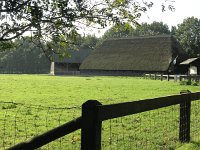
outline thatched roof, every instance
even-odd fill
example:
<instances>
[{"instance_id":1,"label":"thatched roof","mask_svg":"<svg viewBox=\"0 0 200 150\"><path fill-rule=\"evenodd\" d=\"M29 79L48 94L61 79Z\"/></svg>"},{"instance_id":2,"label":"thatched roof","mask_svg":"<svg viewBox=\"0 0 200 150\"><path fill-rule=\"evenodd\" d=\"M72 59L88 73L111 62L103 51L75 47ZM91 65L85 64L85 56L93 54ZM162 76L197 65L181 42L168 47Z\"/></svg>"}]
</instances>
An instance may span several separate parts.
<instances>
[{"instance_id":1,"label":"thatched roof","mask_svg":"<svg viewBox=\"0 0 200 150\"><path fill-rule=\"evenodd\" d=\"M172 36L164 35L163 36L145 37L126 38L120 39L111 39L104 42L102 46L92 52L83 62L80 67L81 70L124 70L147 71L167 71L172 61L178 56L177 61L178 63L181 58L183 53L175 39Z\"/></svg>"},{"instance_id":2,"label":"thatched roof","mask_svg":"<svg viewBox=\"0 0 200 150\"><path fill-rule=\"evenodd\" d=\"M78 50L68 50L68 52L70 55L70 57L60 59L58 54L54 54L54 62L63 63L82 63L83 60L90 54L92 50L90 49L82 49Z\"/></svg>"}]
</instances>

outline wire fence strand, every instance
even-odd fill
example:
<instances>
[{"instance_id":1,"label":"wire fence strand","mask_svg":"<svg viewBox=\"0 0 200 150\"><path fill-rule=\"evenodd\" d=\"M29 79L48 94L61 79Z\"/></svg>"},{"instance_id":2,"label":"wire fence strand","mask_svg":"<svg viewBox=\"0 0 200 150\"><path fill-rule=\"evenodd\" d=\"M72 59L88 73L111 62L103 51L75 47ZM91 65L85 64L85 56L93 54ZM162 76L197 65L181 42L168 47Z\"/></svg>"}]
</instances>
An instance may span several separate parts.
<instances>
[{"instance_id":1,"label":"wire fence strand","mask_svg":"<svg viewBox=\"0 0 200 150\"><path fill-rule=\"evenodd\" d=\"M65 123L81 115L81 106L65 107L48 107L40 105L34 105L11 102L0 102L0 110L1 108L0 115L0 136L1 140L0 145L0 149L6 149L14 145L19 143L30 139L38 135L56 127ZM65 136L42 147L41 149L67 149L77 149L77 147L80 147L80 130L72 134Z\"/></svg>"},{"instance_id":2,"label":"wire fence strand","mask_svg":"<svg viewBox=\"0 0 200 150\"><path fill-rule=\"evenodd\" d=\"M176 147L180 146L178 137L179 123L179 105L176 105L165 108L158 109L129 116L117 118L106 121L103 122L102 143L102 149L117 150L128 150L133 149L148 150L161 149L159 150L168 149L173 149Z\"/></svg>"},{"instance_id":3,"label":"wire fence strand","mask_svg":"<svg viewBox=\"0 0 200 150\"><path fill-rule=\"evenodd\" d=\"M190 124L181 124L181 120L187 120L188 118L187 109L185 105L179 105L179 104L157 109L132 115L107 120L102 122L102 139L101 144L102 150L128 150L132 149L149 150L158 149L156 150L175 149L183 144L178 139L185 139L187 131L180 131L181 126L190 126L191 142L200 142L200 101L192 101L191 106L191 111ZM81 106L65 107L47 107L39 105L27 105L19 103L9 102L0 102L0 132L0 138L3 140L0 144L0 149L5 149L16 144L27 140L48 130L52 129L69 121L77 117L81 116ZM48 144L40 148L41 149L49 150L58 149L62 150L63 149L76 150L81 149L81 136L80 130L72 133ZM180 132L183 132L182 137L178 137Z\"/></svg>"},{"instance_id":4,"label":"wire fence strand","mask_svg":"<svg viewBox=\"0 0 200 150\"><path fill-rule=\"evenodd\" d=\"M194 142L198 142L199 144L200 140L200 101L193 101L191 105L191 125L190 123L191 127L191 131L190 129L191 135L190 133L191 137L191 141Z\"/></svg>"}]
</instances>

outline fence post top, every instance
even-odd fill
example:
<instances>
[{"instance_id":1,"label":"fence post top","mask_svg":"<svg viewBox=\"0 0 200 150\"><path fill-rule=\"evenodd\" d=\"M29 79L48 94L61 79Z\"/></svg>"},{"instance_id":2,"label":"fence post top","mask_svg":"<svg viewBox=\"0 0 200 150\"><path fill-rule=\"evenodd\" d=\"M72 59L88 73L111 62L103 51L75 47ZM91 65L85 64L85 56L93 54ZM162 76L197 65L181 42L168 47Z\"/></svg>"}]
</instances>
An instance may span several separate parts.
<instances>
[{"instance_id":1,"label":"fence post top","mask_svg":"<svg viewBox=\"0 0 200 150\"><path fill-rule=\"evenodd\" d=\"M95 100L90 100L86 101L86 102L82 104L82 107L89 106L93 106L102 105L99 101Z\"/></svg>"},{"instance_id":2,"label":"fence post top","mask_svg":"<svg viewBox=\"0 0 200 150\"><path fill-rule=\"evenodd\" d=\"M193 93L191 91L187 90L183 90L179 93L182 94L188 94Z\"/></svg>"}]
</instances>

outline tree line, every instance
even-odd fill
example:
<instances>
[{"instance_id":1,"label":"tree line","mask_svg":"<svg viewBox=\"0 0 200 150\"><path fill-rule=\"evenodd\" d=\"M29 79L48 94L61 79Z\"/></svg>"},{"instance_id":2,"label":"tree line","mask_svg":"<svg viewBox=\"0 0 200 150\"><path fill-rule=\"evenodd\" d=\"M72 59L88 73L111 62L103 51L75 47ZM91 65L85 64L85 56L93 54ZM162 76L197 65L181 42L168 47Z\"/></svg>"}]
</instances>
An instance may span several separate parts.
<instances>
[{"instance_id":1,"label":"tree line","mask_svg":"<svg viewBox=\"0 0 200 150\"><path fill-rule=\"evenodd\" d=\"M16 40L11 43L7 42L3 42L0 47L1 47L0 56L0 73L27 73L32 74L41 73L45 73L43 74L49 73L50 66L50 62L45 55L41 48L37 47L36 43L32 43L34 42L28 37L24 38L26 39ZM13 43L14 47L12 46L9 48L5 46L9 45Z\"/></svg>"}]
</instances>

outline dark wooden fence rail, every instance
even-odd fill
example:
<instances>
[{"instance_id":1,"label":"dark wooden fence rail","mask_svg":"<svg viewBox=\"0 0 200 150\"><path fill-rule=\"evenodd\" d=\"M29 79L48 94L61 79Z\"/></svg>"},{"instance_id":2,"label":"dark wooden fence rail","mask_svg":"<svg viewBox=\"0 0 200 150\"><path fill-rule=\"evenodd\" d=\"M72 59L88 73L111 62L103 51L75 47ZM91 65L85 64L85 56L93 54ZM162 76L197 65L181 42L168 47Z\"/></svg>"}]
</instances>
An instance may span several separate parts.
<instances>
[{"instance_id":1,"label":"dark wooden fence rail","mask_svg":"<svg viewBox=\"0 0 200 150\"><path fill-rule=\"evenodd\" d=\"M156 109L173 105L178 104L179 104L184 101L189 101L189 95L177 95L173 96L163 97L153 99L149 99L145 100L130 102L122 103L110 105L106 105L98 106L98 114L101 121L103 121L109 119L125 116L143 112L152 110Z\"/></svg>"},{"instance_id":2,"label":"dark wooden fence rail","mask_svg":"<svg viewBox=\"0 0 200 150\"><path fill-rule=\"evenodd\" d=\"M29 149L29 150L38 148L65 135L75 131L81 128L81 150L101 150L101 137L102 121L115 118L134 114L170 106L180 104L180 117L179 138L180 142L190 142L190 121L191 101L200 100L200 92L194 93L190 93L190 91L181 91L181 95L177 95L157 98L137 101L121 103L109 105L103 105L99 102L95 100L90 100L86 102L82 105L82 116L76 119L52 130L34 138L30 141L21 143L15 146L10 148L9 150L20 150Z\"/></svg>"}]
</instances>

